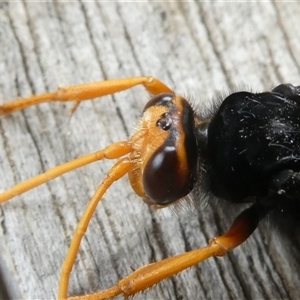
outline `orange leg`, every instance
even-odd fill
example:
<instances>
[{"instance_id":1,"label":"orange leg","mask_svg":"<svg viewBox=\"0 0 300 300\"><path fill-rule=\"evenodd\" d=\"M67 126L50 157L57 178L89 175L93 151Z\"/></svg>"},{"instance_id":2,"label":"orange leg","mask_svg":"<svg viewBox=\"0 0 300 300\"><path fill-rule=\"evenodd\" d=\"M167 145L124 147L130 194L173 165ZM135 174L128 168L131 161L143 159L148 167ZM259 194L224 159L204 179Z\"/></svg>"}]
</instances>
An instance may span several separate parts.
<instances>
[{"instance_id":1,"label":"orange leg","mask_svg":"<svg viewBox=\"0 0 300 300\"><path fill-rule=\"evenodd\" d=\"M112 94L131 88L138 85L143 85L148 92L155 95L161 93L175 93L170 88L157 79L152 77L135 77L131 78L128 78L98 82L67 87L59 88L56 92L39 95L17 100L13 102L0 105L0 115L8 114L28 107L34 105L47 102L58 101L62 102L73 101L77 102L72 111L74 111L81 101Z\"/></svg>"},{"instance_id":2,"label":"orange leg","mask_svg":"<svg viewBox=\"0 0 300 300\"><path fill-rule=\"evenodd\" d=\"M55 178L63 174L99 160L105 159L113 159L121 157L131 152L132 150L130 142L119 142L109 146L104 149L82 157L61 165L48 170L44 173L30 179L14 186L10 189L0 194L0 203L7 201L12 198L34 188Z\"/></svg>"},{"instance_id":3,"label":"orange leg","mask_svg":"<svg viewBox=\"0 0 300 300\"><path fill-rule=\"evenodd\" d=\"M261 208L254 206L242 212L234 222L230 229L224 235L214 238L207 247L188 252L183 254L141 267L125 278L119 281L116 285L111 288L101 292L89 295L72 297L68 300L94 300L109 299L119 295L123 295L126 298L144 290L158 283L163 280L172 276L209 258L213 256L223 256L229 251L235 248L245 241L252 233L256 228L261 218Z\"/></svg>"},{"instance_id":4,"label":"orange leg","mask_svg":"<svg viewBox=\"0 0 300 300\"><path fill-rule=\"evenodd\" d=\"M80 244L82 238L85 233L89 223L95 210L97 205L101 199L103 195L113 182L118 180L131 170L134 166L134 162L133 162L128 158L124 158L119 161L112 167L104 181L101 184L90 201L77 227L75 232L66 258L64 262L62 267L60 284L59 289L58 299L66 299L68 290L69 278Z\"/></svg>"}]
</instances>

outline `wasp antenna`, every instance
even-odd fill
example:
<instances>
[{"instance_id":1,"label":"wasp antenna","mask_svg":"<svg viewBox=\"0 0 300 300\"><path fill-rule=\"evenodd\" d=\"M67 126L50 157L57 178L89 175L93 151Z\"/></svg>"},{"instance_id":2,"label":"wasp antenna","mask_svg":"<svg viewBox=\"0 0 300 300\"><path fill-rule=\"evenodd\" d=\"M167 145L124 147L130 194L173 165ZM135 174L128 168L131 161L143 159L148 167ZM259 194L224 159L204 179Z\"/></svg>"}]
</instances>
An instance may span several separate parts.
<instances>
[{"instance_id":1,"label":"wasp antenna","mask_svg":"<svg viewBox=\"0 0 300 300\"><path fill-rule=\"evenodd\" d=\"M90 201L79 223L78 224L75 232L66 258L63 264L61 274L61 279L60 283L58 299L66 299L67 295L69 280L70 273L72 269L80 244L82 238L85 233L89 223L98 204L107 190L112 184L113 182L118 180L126 174L133 168L134 164L129 158L125 157L117 162L111 169L108 173L106 177L96 191L94 195Z\"/></svg>"},{"instance_id":2,"label":"wasp antenna","mask_svg":"<svg viewBox=\"0 0 300 300\"><path fill-rule=\"evenodd\" d=\"M131 143L125 141L123 142L119 142L111 145L102 150L93 153L79 158L48 170L48 171L21 183L14 186L10 189L0 194L0 203L5 202L14 197L34 188L66 173L99 160L106 159L113 159L121 157L131 152Z\"/></svg>"}]
</instances>

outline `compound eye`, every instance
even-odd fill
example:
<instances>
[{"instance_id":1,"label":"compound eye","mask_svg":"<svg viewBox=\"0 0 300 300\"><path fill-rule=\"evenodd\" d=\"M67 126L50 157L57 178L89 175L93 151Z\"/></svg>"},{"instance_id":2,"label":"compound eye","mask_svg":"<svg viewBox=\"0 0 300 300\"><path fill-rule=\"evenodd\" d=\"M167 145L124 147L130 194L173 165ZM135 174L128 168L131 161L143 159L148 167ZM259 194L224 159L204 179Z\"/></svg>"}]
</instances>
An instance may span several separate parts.
<instances>
[{"instance_id":1,"label":"compound eye","mask_svg":"<svg viewBox=\"0 0 300 300\"><path fill-rule=\"evenodd\" d=\"M174 96L176 95L172 94L162 93L157 95L148 101L148 102L145 106L143 112L145 112L149 107L154 106L168 106L174 100Z\"/></svg>"},{"instance_id":2,"label":"compound eye","mask_svg":"<svg viewBox=\"0 0 300 300\"><path fill-rule=\"evenodd\" d=\"M145 193L149 199L146 202L161 206L169 204L178 200L186 196L193 188L196 180L197 158L197 147L195 135L194 120L193 110L187 101L181 97L172 95L172 104L170 101L165 105L161 105L163 101L170 99L170 95L161 95L160 105L168 108L168 111L163 113L156 122L156 126L167 133L164 142L157 147L149 157L143 170L143 186ZM155 140L156 136L151 139ZM158 133L159 136L163 135Z\"/></svg>"},{"instance_id":3,"label":"compound eye","mask_svg":"<svg viewBox=\"0 0 300 300\"><path fill-rule=\"evenodd\" d=\"M175 147L170 145L162 145L153 155L145 167L143 175L143 185L146 193L149 198L155 201L156 204L161 205L166 205L175 201L183 197L189 193L190 189L189 178L185 178L185 172L182 172Z\"/></svg>"}]
</instances>

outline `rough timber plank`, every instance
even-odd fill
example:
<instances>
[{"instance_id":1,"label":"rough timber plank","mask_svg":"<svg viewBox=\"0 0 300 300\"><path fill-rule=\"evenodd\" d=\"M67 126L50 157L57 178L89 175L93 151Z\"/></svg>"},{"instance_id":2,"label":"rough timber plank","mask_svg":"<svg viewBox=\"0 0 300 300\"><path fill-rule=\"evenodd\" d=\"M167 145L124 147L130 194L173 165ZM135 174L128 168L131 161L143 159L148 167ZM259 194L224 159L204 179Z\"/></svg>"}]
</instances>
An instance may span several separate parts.
<instances>
[{"instance_id":1,"label":"rough timber plank","mask_svg":"<svg viewBox=\"0 0 300 300\"><path fill-rule=\"evenodd\" d=\"M75 0L71 2L48 1L43 3L24 1L16 3L0 3L0 99L5 101L53 90L59 86L131 76L152 75L164 81L179 93L190 96L198 102L208 101L218 93L246 86L258 91L271 88L282 82L300 83L300 41L299 24L300 6L296 3L210 3L197 1L181 2L174 1L125 3L96 1L90 2ZM225 213L215 205L209 205L201 211L192 208L178 209L177 215L170 210L156 212L151 210L137 198L125 179L114 185L100 204L83 241L71 278L69 293L75 295L92 292L108 287L131 272L131 266L136 268L150 262L205 245L210 238L223 232L228 227L235 215L232 211ZM76 225L89 199L111 165L111 162L101 162L66 175L0 206L0 266L6 292L11 299L52 299L56 296L61 266ZM141 87L114 96L82 104L69 122L71 105L44 104L0 119L0 164L1 190L5 190L14 184L45 171L49 168L104 147L113 142L126 139L132 130L148 97ZM154 287L134 299L300 299L299 257L299 244L291 251L289 244L271 233L266 226L259 228L246 244L224 258L212 259Z\"/></svg>"}]
</instances>

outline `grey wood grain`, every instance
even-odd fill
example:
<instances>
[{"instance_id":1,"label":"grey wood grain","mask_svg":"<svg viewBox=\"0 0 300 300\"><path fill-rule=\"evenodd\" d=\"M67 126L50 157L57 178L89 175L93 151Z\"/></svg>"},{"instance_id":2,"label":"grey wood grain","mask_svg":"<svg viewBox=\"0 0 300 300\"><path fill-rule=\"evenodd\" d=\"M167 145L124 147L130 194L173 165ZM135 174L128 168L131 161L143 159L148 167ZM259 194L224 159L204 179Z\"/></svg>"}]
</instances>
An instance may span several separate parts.
<instances>
[{"instance_id":1,"label":"grey wood grain","mask_svg":"<svg viewBox=\"0 0 300 300\"><path fill-rule=\"evenodd\" d=\"M42 3L25 1L0 3L0 98L3 102L56 89L60 86L110 79L144 75L156 76L180 94L187 95L197 103L206 102L222 92L244 88L260 91L269 89L282 82L288 82L299 85L300 61L299 4L279 2L252 3L181 1L151 2L129 2L75 1L70 2L50 1ZM170 207L158 212L153 211L137 197L125 179L114 185L106 194L99 206L84 238L71 277L69 295L89 293L109 287L138 267L192 249L205 246L209 239L225 231L237 214L209 203L202 211L187 205L174 213ZM103 161L70 173L14 199L0 206L0 261L2 278L5 285L2 298L21 299L54 299L57 293L60 269L77 223L88 201L113 163ZM82 103L69 121L71 104L44 104L0 118L0 187L3 191L15 184L47 170L52 167L99 149L119 140L126 140L131 133L149 96L140 87L113 96ZM172 278L135 297L135 299L300 299L299 246L290 244L269 230L268 226L260 226L247 243L224 258L211 259Z\"/></svg>"}]
</instances>

